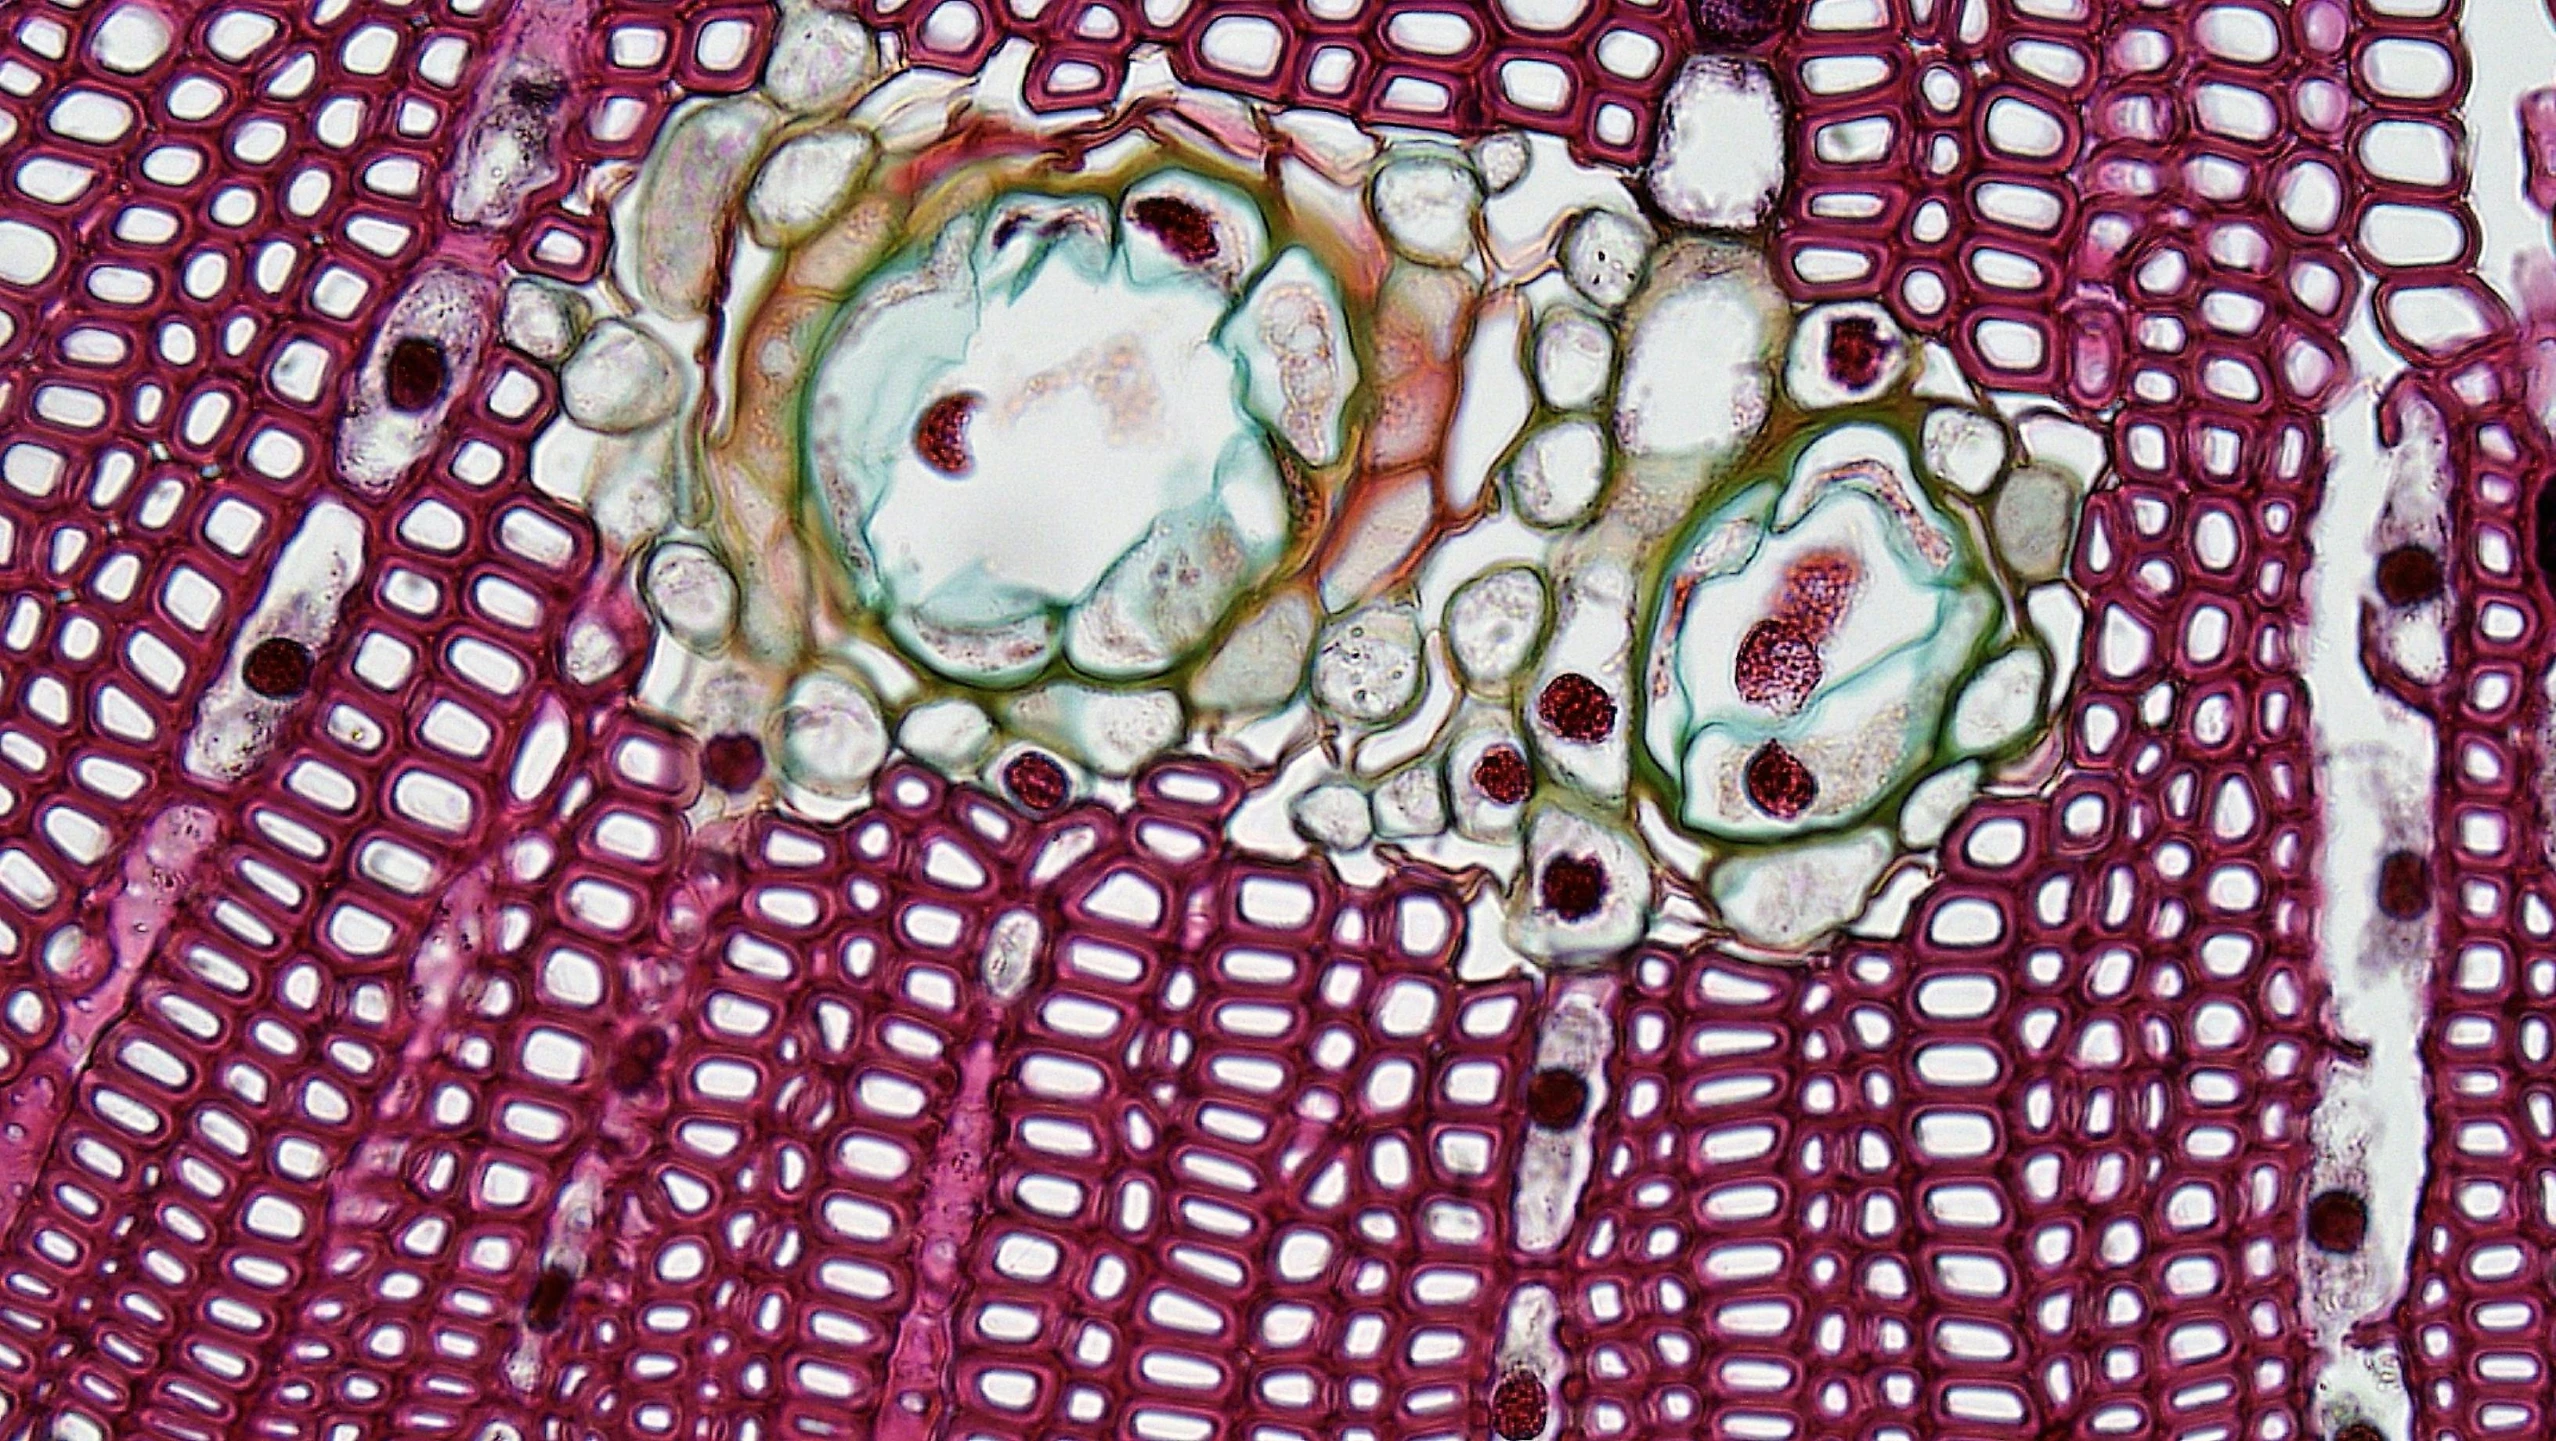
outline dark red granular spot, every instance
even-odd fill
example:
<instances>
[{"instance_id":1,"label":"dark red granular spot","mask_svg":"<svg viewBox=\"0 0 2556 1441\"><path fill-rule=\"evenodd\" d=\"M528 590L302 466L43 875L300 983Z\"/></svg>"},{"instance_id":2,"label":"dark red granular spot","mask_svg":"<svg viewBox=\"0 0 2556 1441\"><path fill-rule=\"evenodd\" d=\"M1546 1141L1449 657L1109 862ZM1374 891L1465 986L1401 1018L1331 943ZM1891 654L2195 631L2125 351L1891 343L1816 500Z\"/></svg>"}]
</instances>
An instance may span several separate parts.
<instances>
[{"instance_id":1,"label":"dark red granular spot","mask_svg":"<svg viewBox=\"0 0 2556 1441\"><path fill-rule=\"evenodd\" d=\"M2394 547L2380 557L2376 570L2377 587L2382 598L2391 606L2407 606L2421 603L2438 595L2443 587L2443 574L2437 555L2420 545L2406 544Z\"/></svg>"},{"instance_id":2,"label":"dark red granular spot","mask_svg":"<svg viewBox=\"0 0 2556 1441\"><path fill-rule=\"evenodd\" d=\"M2350 1422L2331 1434L2331 1441L2387 1441L2384 1432L2374 1424L2365 1420Z\"/></svg>"},{"instance_id":3,"label":"dark red granular spot","mask_svg":"<svg viewBox=\"0 0 2556 1441\"><path fill-rule=\"evenodd\" d=\"M2368 1224L2367 1204L2360 1194L2347 1190L2332 1189L2317 1193L2307 1204L2305 1225L2308 1239L2319 1249L2332 1254L2348 1254L2359 1251L2366 1239Z\"/></svg>"},{"instance_id":4,"label":"dark red granular spot","mask_svg":"<svg viewBox=\"0 0 2556 1441\"><path fill-rule=\"evenodd\" d=\"M1006 765L1003 774L1004 783L1018 802L1031 811L1042 813L1053 811L1064 803L1070 792L1070 779L1061 764L1050 756L1034 751L1021 754Z\"/></svg>"},{"instance_id":5,"label":"dark red granular spot","mask_svg":"<svg viewBox=\"0 0 2556 1441\"><path fill-rule=\"evenodd\" d=\"M384 397L393 408L406 412L420 412L431 406L443 391L447 374L445 356L441 345L431 338L411 335L397 340L391 347L385 359L383 373Z\"/></svg>"},{"instance_id":6,"label":"dark red granular spot","mask_svg":"<svg viewBox=\"0 0 2556 1441\"><path fill-rule=\"evenodd\" d=\"M2396 920L2414 920L2425 914L2430 906L2431 877L2427 861L2419 853L2402 849L2389 852L2380 863L2377 886L2377 903L2384 914Z\"/></svg>"},{"instance_id":7,"label":"dark red granular spot","mask_svg":"<svg viewBox=\"0 0 2556 1441\"><path fill-rule=\"evenodd\" d=\"M917 420L913 438L914 449L927 465L944 476L962 477L972 469L973 461L967 438L967 426L983 398L975 393L960 391L941 396L928 405Z\"/></svg>"},{"instance_id":8,"label":"dark red granular spot","mask_svg":"<svg viewBox=\"0 0 2556 1441\"><path fill-rule=\"evenodd\" d=\"M1753 45L1785 28L1786 0L1694 0L1694 19L1699 36L1706 49Z\"/></svg>"},{"instance_id":9,"label":"dark red granular spot","mask_svg":"<svg viewBox=\"0 0 2556 1441\"><path fill-rule=\"evenodd\" d=\"M1763 744L1749 759L1743 777L1748 798L1768 815L1780 820L1791 820L1803 814L1817 798L1817 782L1803 762L1779 742L1771 740Z\"/></svg>"},{"instance_id":10,"label":"dark red granular spot","mask_svg":"<svg viewBox=\"0 0 2556 1441\"><path fill-rule=\"evenodd\" d=\"M1168 194L1140 198L1129 207L1129 220L1157 237L1167 250L1185 264L1200 265L1218 256L1219 243L1211 216L1199 206Z\"/></svg>"},{"instance_id":11,"label":"dark red granular spot","mask_svg":"<svg viewBox=\"0 0 2556 1441\"><path fill-rule=\"evenodd\" d=\"M2533 536L2532 555L2540 588L2556 598L2556 478L2543 483L2533 506Z\"/></svg>"},{"instance_id":12,"label":"dark red granular spot","mask_svg":"<svg viewBox=\"0 0 2556 1441\"><path fill-rule=\"evenodd\" d=\"M1604 901L1608 888L1608 878L1604 866L1594 857L1562 855L1548 861L1543 871L1540 886L1540 898L1543 909L1567 921L1578 921L1596 913Z\"/></svg>"},{"instance_id":13,"label":"dark red granular spot","mask_svg":"<svg viewBox=\"0 0 2556 1441\"><path fill-rule=\"evenodd\" d=\"M1733 662L1733 680L1739 695L1747 703L1784 715L1798 714L1824 678L1824 667L1814 642L1799 626L1785 619L1759 621L1744 634Z\"/></svg>"},{"instance_id":14,"label":"dark red granular spot","mask_svg":"<svg viewBox=\"0 0 2556 1441\"><path fill-rule=\"evenodd\" d=\"M712 737L702 745L701 762L704 779L720 790L733 793L749 790L762 776L765 769L765 757L760 741L749 733L729 732Z\"/></svg>"},{"instance_id":15,"label":"dark red granular spot","mask_svg":"<svg viewBox=\"0 0 2556 1441\"><path fill-rule=\"evenodd\" d=\"M564 79L552 74L528 71L514 79L508 87L508 94L517 104L534 111L546 113L555 108L568 92Z\"/></svg>"},{"instance_id":16,"label":"dark red granular spot","mask_svg":"<svg viewBox=\"0 0 2556 1441\"><path fill-rule=\"evenodd\" d=\"M524 1308L524 1324L530 1331L547 1333L558 1329L563 1309L573 1287L574 1277L566 1267L554 1265L545 1267L535 1282Z\"/></svg>"},{"instance_id":17,"label":"dark red granular spot","mask_svg":"<svg viewBox=\"0 0 2556 1441\"><path fill-rule=\"evenodd\" d=\"M1493 1428L1496 1435L1506 1441L1530 1441L1541 1434L1546 1427L1549 1411L1549 1392L1542 1379L1530 1370L1522 1367L1510 1370L1495 1387L1491 1403Z\"/></svg>"},{"instance_id":18,"label":"dark red granular spot","mask_svg":"<svg viewBox=\"0 0 2556 1441\"><path fill-rule=\"evenodd\" d=\"M1826 636L1851 602L1862 575L1862 564L1853 553L1842 550L1821 550L1798 557L1788 572L1776 613L1815 641Z\"/></svg>"},{"instance_id":19,"label":"dark red granular spot","mask_svg":"<svg viewBox=\"0 0 2556 1441\"><path fill-rule=\"evenodd\" d=\"M1614 730L1618 710L1614 699L1592 679L1578 673L1562 673L1545 685L1537 700L1537 713L1547 726L1562 739L1590 745L1603 740Z\"/></svg>"},{"instance_id":20,"label":"dark red granular spot","mask_svg":"<svg viewBox=\"0 0 2556 1441\"><path fill-rule=\"evenodd\" d=\"M1589 1093L1587 1082L1576 1072L1562 1067L1550 1067L1536 1070L1530 1078L1525 1096L1529 1118L1538 1126L1558 1130L1574 1126L1584 1113Z\"/></svg>"},{"instance_id":21,"label":"dark red granular spot","mask_svg":"<svg viewBox=\"0 0 2556 1441\"><path fill-rule=\"evenodd\" d=\"M652 1027L638 1031L615 1049L609 1075L613 1089L626 1094L641 1091L654 1083L670 1048L668 1036L663 1030Z\"/></svg>"},{"instance_id":22,"label":"dark red granular spot","mask_svg":"<svg viewBox=\"0 0 2556 1441\"><path fill-rule=\"evenodd\" d=\"M260 642L250 650L241 663L241 679L250 690L268 699L288 700L302 695L308 688L313 666L313 658L307 646L289 637L275 636Z\"/></svg>"},{"instance_id":23,"label":"dark red granular spot","mask_svg":"<svg viewBox=\"0 0 2556 1441\"><path fill-rule=\"evenodd\" d=\"M1859 390L1872 385L1882 372L1888 349L1875 320L1868 316L1848 316L1834 319L1829 327L1826 361L1831 378L1842 387Z\"/></svg>"},{"instance_id":24,"label":"dark red granular spot","mask_svg":"<svg viewBox=\"0 0 2556 1441\"><path fill-rule=\"evenodd\" d=\"M1502 745L1489 748L1479 757L1472 771L1472 782L1487 798L1500 805L1514 805L1523 801L1530 791L1532 778L1528 762L1515 746Z\"/></svg>"}]
</instances>

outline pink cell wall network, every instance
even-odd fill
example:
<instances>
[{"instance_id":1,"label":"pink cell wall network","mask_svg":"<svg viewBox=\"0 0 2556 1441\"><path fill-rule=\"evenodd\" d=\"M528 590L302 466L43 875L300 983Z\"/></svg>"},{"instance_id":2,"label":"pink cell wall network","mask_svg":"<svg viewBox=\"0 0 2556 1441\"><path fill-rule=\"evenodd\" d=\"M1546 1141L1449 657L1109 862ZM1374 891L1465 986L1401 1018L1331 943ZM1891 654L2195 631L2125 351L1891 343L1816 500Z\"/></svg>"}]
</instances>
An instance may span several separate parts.
<instances>
[{"instance_id":1,"label":"pink cell wall network","mask_svg":"<svg viewBox=\"0 0 2556 1441\"><path fill-rule=\"evenodd\" d=\"M2381 336L2415 363L2382 410L2428 402L2450 439L2449 680L2388 682L2441 727L2423 890L2442 977L2424 1040L2432 1139L2404 1302L2367 1326L2401 1344L2419 1438L2549 1433L2546 1042L2556 971L2522 913L2546 882L2535 781L2544 631L2532 516L2548 465L2530 394L2534 334L2455 258L2405 267L2360 245L2357 218L2384 203L2463 214L2460 30L2448 9L1981 1L1772 13L1607 0L1553 33L1466 7L1461 51L1399 42L1392 7L1260 6L1290 37L1268 73L1221 73L1196 39L1225 6L975 11L964 47L934 51L914 1L869 11L924 63L970 69L1007 35L1036 40L1031 93L1067 58L1115 80L1146 41L1202 84L1467 135L1519 125L1567 134L1587 158L1638 163L1674 60L1703 44L1752 46L1783 79L1795 163L1773 249L1795 298L1878 297L1985 378L2106 409L2119 486L2094 494L2071 574L2090 602L2060 781L2045 800L1984 802L1961 818L1903 942L1845 942L1805 967L1642 949L1596 991L1614 1036L1577 1225L1550 1254L1515 1245L1508 1201L1547 986L1452 979L1461 904L1450 878L1412 866L1374 891L1226 849L1244 777L1190 760L1147 772L1127 813L1085 803L1046 818L914 769L882 777L876 807L835 828L770 817L691 832L698 748L630 700L636 667L580 685L561 662L567 621L611 591L589 523L527 485L529 440L556 410L553 379L491 346L409 479L372 501L328 475L343 390L389 303L427 262L591 280L610 240L578 181L597 161L640 157L673 101L754 84L776 17L750 4L339 5L170 9L166 55L133 74L98 59L107 5L0 4L0 213L46 240L0 280L0 1199L0 1425L26 1437L1483 1438L1522 1414L1500 1351L1502 1309L1522 1285L1551 1288L1565 1369L1541 1401L1563 1438L2324 1437L2298 1278L2319 1075L2338 1055L2315 936L2322 806L2298 636L2347 321L2366 272ZM252 598L306 509L325 494L358 510L373 562L264 761L224 790L176 759L231 636L186 597ZM560 104L534 127L558 171L505 225L456 226L440 189L512 47L546 25L578 36ZM1017 998L990 994L974 959L1017 916L1034 918L1051 960ZM2401 94L2365 58L2383 37L2429 42L2454 58L2448 89ZM2374 126L2437 137L2443 173L2388 179L2366 160ZM121 135L81 139L54 122L84 92L130 107ZM2445 343L2408 318L2446 286L2488 318ZM1568 72L1567 100L1539 111L1502 85L1518 59ZM1668 60L1624 76L1590 58L1612 29L1652 37ZM421 776L469 797L460 822L411 802ZM231 54L222 18L251 13L275 33ZM1342 88L1308 78L1331 46L1357 57ZM2242 537L2220 566L2193 539L2206 523ZM326 356L316 380L278 363L297 341ZM529 776L514 760L538 730L557 761Z\"/></svg>"}]
</instances>

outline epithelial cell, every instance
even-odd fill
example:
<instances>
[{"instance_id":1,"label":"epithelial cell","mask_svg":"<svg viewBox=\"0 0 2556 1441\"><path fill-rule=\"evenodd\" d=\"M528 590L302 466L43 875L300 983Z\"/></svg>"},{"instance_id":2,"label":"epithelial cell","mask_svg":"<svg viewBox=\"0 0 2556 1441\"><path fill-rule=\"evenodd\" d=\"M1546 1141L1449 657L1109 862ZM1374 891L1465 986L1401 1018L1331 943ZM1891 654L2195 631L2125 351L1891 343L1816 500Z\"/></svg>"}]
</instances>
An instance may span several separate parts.
<instances>
[{"instance_id":1,"label":"epithelial cell","mask_svg":"<svg viewBox=\"0 0 2556 1441\"><path fill-rule=\"evenodd\" d=\"M1779 742L1769 740L1752 755L1745 768L1744 785L1750 801L1771 817L1788 821L1803 815L1816 800L1818 792L1817 780L1803 762Z\"/></svg>"},{"instance_id":2,"label":"epithelial cell","mask_svg":"<svg viewBox=\"0 0 2556 1441\"><path fill-rule=\"evenodd\" d=\"M1743 637L1733 662L1733 682L1741 698L1752 705L1787 716L1799 713L1822 681L1824 669L1816 646L1797 624L1784 620L1765 620L1753 625Z\"/></svg>"}]
</instances>

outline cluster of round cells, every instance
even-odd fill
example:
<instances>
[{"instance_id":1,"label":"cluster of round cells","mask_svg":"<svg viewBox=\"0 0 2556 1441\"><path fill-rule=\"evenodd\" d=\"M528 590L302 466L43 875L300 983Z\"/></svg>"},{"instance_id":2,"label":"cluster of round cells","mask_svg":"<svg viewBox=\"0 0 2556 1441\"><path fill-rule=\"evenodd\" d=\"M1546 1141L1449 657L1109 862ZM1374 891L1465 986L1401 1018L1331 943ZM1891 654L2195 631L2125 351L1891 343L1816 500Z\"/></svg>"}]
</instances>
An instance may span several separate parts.
<instances>
[{"instance_id":1,"label":"cluster of round cells","mask_svg":"<svg viewBox=\"0 0 2556 1441\"><path fill-rule=\"evenodd\" d=\"M1555 130L1599 158L1641 159L1663 78L1698 40L1758 44L1797 107L1779 254L1798 298L1878 297L1986 376L2104 410L2124 482L2092 497L2074 577L2092 600L2060 781L2045 800L1982 802L1957 827L1903 941L1844 944L1806 968L1646 948L1609 968L1603 1085L1535 1062L1552 982L1455 983L1463 897L1416 869L1375 890L1227 854L1237 778L1187 762L1148 773L1132 809L1024 810L900 769L842 826L683 824L703 773L739 764L634 712L628 670L580 683L560 663L563 620L595 587L591 528L523 483L551 382L511 362L480 366L421 462L379 496L328 475L338 407L384 306L425 259L588 281L608 241L588 174L643 154L670 99L752 84L775 20L764 8L606 0L178 7L0 6L0 573L0 1422L10 1436L971 1438L1822 1437L2369 1437L2373 1423L2316 1408L2294 1257L2366 1238L2357 1197L2307 1193L2307 1114L2330 1055L2314 936L2318 798L2295 641L2341 328L2363 271L2452 442L2450 679L2407 692L2441 720L2440 853L2384 868L2389 915L2436 914L2443 981L2425 1044L2435 1131L2399 1339L2419 1436L2539 1436L2556 1420L2543 1350L2552 1114L2539 1087L2556 1005L2536 813L2520 778L2542 607L2518 560L2546 467L2495 301L2468 281L2455 20L2421 1L2084 8L2070 0L1818 0L1782 17L1749 4L876 6L919 62L966 68L1008 35L1035 39L1034 102L1112 90L1135 42L1162 41L1200 82L1396 123ZM325 646L230 643L287 539L323 496L359 516L367 563ZM575 36L563 74L508 91L523 199L454 222L445 173L511 47L530 31ZM1517 1246L1510 1202L1522 1149L1584 1126L1590 1168L1563 1245ZM211 780L178 763L201 697L230 666L275 717L245 775ZM441 356L405 356L382 379L398 409L451 384ZM1536 1287L1554 1298L1542 1341L1508 1323Z\"/></svg>"}]
</instances>

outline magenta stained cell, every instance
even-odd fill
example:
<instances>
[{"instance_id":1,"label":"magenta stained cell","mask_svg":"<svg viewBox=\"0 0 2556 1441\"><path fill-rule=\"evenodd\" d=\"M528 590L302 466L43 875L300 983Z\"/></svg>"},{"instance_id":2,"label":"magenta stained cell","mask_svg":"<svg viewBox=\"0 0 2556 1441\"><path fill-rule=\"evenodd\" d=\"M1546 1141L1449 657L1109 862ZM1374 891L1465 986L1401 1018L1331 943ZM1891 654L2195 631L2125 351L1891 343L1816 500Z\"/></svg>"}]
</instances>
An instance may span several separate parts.
<instances>
[{"instance_id":1,"label":"magenta stained cell","mask_svg":"<svg viewBox=\"0 0 2556 1441\"><path fill-rule=\"evenodd\" d=\"M2319 1436L2355 1441L2546 1434L2556 1395L2532 1352L2552 1142L2531 1073L2549 1025L2548 609L2556 558L2545 242L2556 103L2521 62L2551 38L2534 12L2176 4L2133 12L1600 1L1564 19L1469 3L1360 12L553 1L380 13L217 4L20 7L1 60L0 367L0 1408L49 1435L928 1438ZM1670 673L1654 621L1792 545L1691 676ZM1911 663L1909 566L1958 575ZM1667 541L1761 482L1756 532ZM1680 804L1725 795L1782 826L1704 833ZM1694 732L1651 742L1681 686Z\"/></svg>"}]
</instances>

